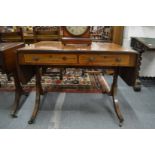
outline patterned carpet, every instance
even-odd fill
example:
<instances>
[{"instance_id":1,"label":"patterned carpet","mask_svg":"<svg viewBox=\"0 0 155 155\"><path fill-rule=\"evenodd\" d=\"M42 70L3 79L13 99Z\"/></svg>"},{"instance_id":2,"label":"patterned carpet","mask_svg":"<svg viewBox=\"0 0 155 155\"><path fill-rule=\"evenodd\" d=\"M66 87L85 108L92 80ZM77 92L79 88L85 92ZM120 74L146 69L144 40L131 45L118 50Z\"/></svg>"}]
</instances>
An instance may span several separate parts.
<instances>
[{"instance_id":1,"label":"patterned carpet","mask_svg":"<svg viewBox=\"0 0 155 155\"><path fill-rule=\"evenodd\" d=\"M47 73L42 76L42 87L50 92L73 92L96 93L100 93L104 91L103 81L103 77L102 72L104 71L99 70L100 73L96 74L88 73L86 69L84 75L82 75L82 69L78 69L72 68L66 69L64 74L63 75L63 80L60 80L60 78L58 74L53 74L53 72L59 72L59 70L58 69L54 69L48 68L47 71ZM2 74L0 71L0 91L9 91L7 92L13 91L15 90L13 77L11 77L8 81L8 78L6 74ZM148 87L155 87L155 77L141 77L140 80L143 86ZM24 90L26 91L30 91L35 90L35 77L33 77L29 83L27 85L23 85Z\"/></svg>"},{"instance_id":2,"label":"patterned carpet","mask_svg":"<svg viewBox=\"0 0 155 155\"><path fill-rule=\"evenodd\" d=\"M73 68L66 69L65 73L63 76L63 80L60 80L59 75L56 75L52 74L53 71L54 70L49 68L47 71L48 74L43 75L42 78L42 84L43 88L47 88L45 89L49 91L60 92L79 92L92 93L103 92L102 81L102 73L96 74L88 73L84 73L86 74L82 75L82 70ZM1 74L0 72L0 91L14 91L15 89L14 84L14 80L12 76L8 81L6 74ZM35 89L35 78L33 77L30 82L26 85L23 85L25 91L31 91Z\"/></svg>"}]
</instances>

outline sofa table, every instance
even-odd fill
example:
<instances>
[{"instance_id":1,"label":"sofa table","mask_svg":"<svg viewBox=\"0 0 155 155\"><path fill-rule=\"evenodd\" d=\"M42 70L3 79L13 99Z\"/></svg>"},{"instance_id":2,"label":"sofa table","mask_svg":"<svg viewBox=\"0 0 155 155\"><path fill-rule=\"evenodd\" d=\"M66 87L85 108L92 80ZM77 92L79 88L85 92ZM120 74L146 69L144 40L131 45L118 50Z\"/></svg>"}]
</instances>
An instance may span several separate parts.
<instances>
[{"instance_id":1,"label":"sofa table","mask_svg":"<svg viewBox=\"0 0 155 155\"><path fill-rule=\"evenodd\" d=\"M105 89L105 93L112 96L113 104L117 117L118 117L120 126L121 126L124 120L122 115L118 104L118 100L115 98L117 89L117 81L119 74L125 82L130 86L134 86L137 73L137 60L138 56L137 52L133 50L129 50L124 48L119 45L112 43L99 43L94 42L90 45L64 45L59 41L42 41L31 45L27 47L21 48L17 50L17 61L18 75L21 83L26 84L35 74L36 78L36 96L34 109L31 117L28 123L31 124L33 123L37 115L39 109L40 103L40 95L44 94L41 84L41 68L49 66L52 67L59 67L68 68L73 67L78 68L111 69L114 71L112 84L110 88L105 80L104 81Z\"/></svg>"}]
</instances>

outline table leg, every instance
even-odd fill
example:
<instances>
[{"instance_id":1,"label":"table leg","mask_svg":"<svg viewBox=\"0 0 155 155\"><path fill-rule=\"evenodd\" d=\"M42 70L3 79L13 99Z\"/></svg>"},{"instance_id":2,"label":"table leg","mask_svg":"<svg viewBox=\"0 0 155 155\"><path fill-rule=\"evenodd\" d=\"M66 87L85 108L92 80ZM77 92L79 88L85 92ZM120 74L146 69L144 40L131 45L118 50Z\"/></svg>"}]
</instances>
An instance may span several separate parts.
<instances>
[{"instance_id":1,"label":"table leg","mask_svg":"<svg viewBox=\"0 0 155 155\"><path fill-rule=\"evenodd\" d=\"M112 97L114 109L117 116L119 120L119 126L121 127L123 123L124 119L120 110L118 101L115 97L117 92L117 86L118 74L118 70L116 69L113 76L113 82L111 87L110 94Z\"/></svg>"},{"instance_id":2,"label":"table leg","mask_svg":"<svg viewBox=\"0 0 155 155\"><path fill-rule=\"evenodd\" d=\"M138 91L136 92L141 91L141 82L139 78L140 66L141 68L142 55L144 51L140 49L139 51L138 49L139 53L137 65L137 75L135 76L137 76L135 84L133 88L134 88L134 91Z\"/></svg>"},{"instance_id":3,"label":"table leg","mask_svg":"<svg viewBox=\"0 0 155 155\"><path fill-rule=\"evenodd\" d=\"M16 72L14 73L13 74L15 85L15 97L12 111L11 115L14 119L15 118L17 117L17 113L20 108L20 104L19 106L21 96L24 95L28 96L28 93L24 92L21 85L18 77Z\"/></svg>"},{"instance_id":4,"label":"table leg","mask_svg":"<svg viewBox=\"0 0 155 155\"><path fill-rule=\"evenodd\" d=\"M39 67L37 67L36 70L36 93L35 104L32 115L29 121L28 122L29 124L33 124L37 115L38 111L39 111L40 103L40 95L43 95L43 91L41 83L41 72Z\"/></svg>"},{"instance_id":5,"label":"table leg","mask_svg":"<svg viewBox=\"0 0 155 155\"><path fill-rule=\"evenodd\" d=\"M64 79L63 78L63 70L65 69L61 68L60 69L60 80Z\"/></svg>"}]
</instances>

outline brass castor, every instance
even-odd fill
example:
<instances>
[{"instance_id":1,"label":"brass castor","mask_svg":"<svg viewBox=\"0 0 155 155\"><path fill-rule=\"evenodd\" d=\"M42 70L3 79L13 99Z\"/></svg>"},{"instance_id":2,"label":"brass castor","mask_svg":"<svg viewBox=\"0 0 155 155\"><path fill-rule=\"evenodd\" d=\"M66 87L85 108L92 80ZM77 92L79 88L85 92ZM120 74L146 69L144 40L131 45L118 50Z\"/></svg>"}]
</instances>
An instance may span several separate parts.
<instances>
[{"instance_id":1,"label":"brass castor","mask_svg":"<svg viewBox=\"0 0 155 155\"><path fill-rule=\"evenodd\" d=\"M122 127L123 125L123 121L120 121L119 123L119 127Z\"/></svg>"},{"instance_id":2,"label":"brass castor","mask_svg":"<svg viewBox=\"0 0 155 155\"><path fill-rule=\"evenodd\" d=\"M33 124L34 123L34 119L30 119L28 122L28 124Z\"/></svg>"},{"instance_id":3,"label":"brass castor","mask_svg":"<svg viewBox=\"0 0 155 155\"><path fill-rule=\"evenodd\" d=\"M134 91L138 92L141 91L141 86L135 86L134 89Z\"/></svg>"},{"instance_id":4,"label":"brass castor","mask_svg":"<svg viewBox=\"0 0 155 155\"><path fill-rule=\"evenodd\" d=\"M137 80L135 86L134 87L134 91L138 92L141 91L141 81L139 80Z\"/></svg>"},{"instance_id":5,"label":"brass castor","mask_svg":"<svg viewBox=\"0 0 155 155\"><path fill-rule=\"evenodd\" d=\"M16 118L19 117L15 114L11 114L12 118Z\"/></svg>"}]
</instances>

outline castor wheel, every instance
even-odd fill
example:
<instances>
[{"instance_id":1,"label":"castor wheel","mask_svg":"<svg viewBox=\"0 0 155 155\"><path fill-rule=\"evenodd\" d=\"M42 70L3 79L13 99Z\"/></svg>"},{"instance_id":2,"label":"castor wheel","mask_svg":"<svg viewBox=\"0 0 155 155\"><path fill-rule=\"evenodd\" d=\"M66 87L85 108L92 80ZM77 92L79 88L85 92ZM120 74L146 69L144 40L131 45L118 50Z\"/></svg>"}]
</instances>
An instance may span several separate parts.
<instances>
[{"instance_id":1,"label":"castor wheel","mask_svg":"<svg viewBox=\"0 0 155 155\"><path fill-rule=\"evenodd\" d=\"M28 122L28 124L33 124L34 123L34 119L30 119Z\"/></svg>"},{"instance_id":2,"label":"castor wheel","mask_svg":"<svg viewBox=\"0 0 155 155\"><path fill-rule=\"evenodd\" d=\"M19 117L15 114L11 114L12 118L16 118Z\"/></svg>"},{"instance_id":3,"label":"castor wheel","mask_svg":"<svg viewBox=\"0 0 155 155\"><path fill-rule=\"evenodd\" d=\"M119 127L122 127L123 125L123 121L119 122Z\"/></svg>"},{"instance_id":4,"label":"castor wheel","mask_svg":"<svg viewBox=\"0 0 155 155\"><path fill-rule=\"evenodd\" d=\"M141 86L140 85L136 85L135 87L134 85L134 91L138 92L141 91Z\"/></svg>"},{"instance_id":5,"label":"castor wheel","mask_svg":"<svg viewBox=\"0 0 155 155\"><path fill-rule=\"evenodd\" d=\"M134 91L138 92L141 91L141 81L140 80L136 80L136 83L134 87Z\"/></svg>"}]
</instances>

